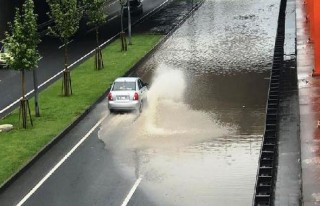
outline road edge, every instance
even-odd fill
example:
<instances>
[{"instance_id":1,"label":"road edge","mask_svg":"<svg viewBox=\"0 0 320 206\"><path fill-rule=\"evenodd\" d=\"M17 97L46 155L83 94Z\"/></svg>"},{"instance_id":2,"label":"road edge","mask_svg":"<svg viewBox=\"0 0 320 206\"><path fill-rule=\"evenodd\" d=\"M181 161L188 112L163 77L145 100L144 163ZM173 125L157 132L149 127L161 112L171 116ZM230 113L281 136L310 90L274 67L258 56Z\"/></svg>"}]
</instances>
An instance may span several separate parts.
<instances>
[{"instance_id":1,"label":"road edge","mask_svg":"<svg viewBox=\"0 0 320 206\"><path fill-rule=\"evenodd\" d=\"M24 166L5 181L0 187L0 194L4 191L14 182L26 171L39 159L50 149L58 142L69 132L82 120L86 117L87 114L95 108L97 104L101 102L105 98L107 93L109 92L110 88L109 88L104 92L103 92L99 98L91 105L87 108L68 126L59 134L55 137L47 144L27 162ZM194 8L182 18L178 24L174 27L172 29L168 34L164 35L156 45L147 53L134 65L130 68L128 70L123 76L129 76L133 74L133 72L149 59L159 48L178 28L197 10L201 7L205 0L201 0L200 2L195 3ZM105 46L113 41L109 41Z\"/></svg>"}]
</instances>

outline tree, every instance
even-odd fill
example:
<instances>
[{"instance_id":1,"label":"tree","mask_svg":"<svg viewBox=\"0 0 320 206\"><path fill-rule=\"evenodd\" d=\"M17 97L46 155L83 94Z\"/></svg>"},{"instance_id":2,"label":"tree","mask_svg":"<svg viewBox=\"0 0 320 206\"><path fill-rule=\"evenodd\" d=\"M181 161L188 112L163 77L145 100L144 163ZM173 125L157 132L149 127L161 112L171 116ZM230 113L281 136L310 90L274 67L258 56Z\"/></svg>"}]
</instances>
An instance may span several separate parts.
<instances>
[{"instance_id":1,"label":"tree","mask_svg":"<svg viewBox=\"0 0 320 206\"><path fill-rule=\"evenodd\" d=\"M105 12L104 9L105 0L82 0L85 10L85 15L86 15L88 19L87 24L88 26L92 26L95 28L96 34L96 42L97 46L95 56L95 69L98 70L102 69L104 67L102 55L100 46L99 45L99 27L106 22L107 15L103 12Z\"/></svg>"},{"instance_id":2,"label":"tree","mask_svg":"<svg viewBox=\"0 0 320 206\"><path fill-rule=\"evenodd\" d=\"M9 51L9 56L5 57L6 62L9 68L20 71L21 73L21 81L22 97L20 101L20 110L19 119L22 118L22 124L23 128L27 128L27 122L28 116L30 120L32 126L33 125L31 115L28 99L26 98L25 79L25 70L29 71L33 70L37 67L40 57L37 47L40 42L39 36L37 32L37 16L34 12L34 5L33 0L26 0L22 8L22 13L17 7L16 11L15 16L13 23L8 24L11 31L10 34L7 32L5 33L4 46Z\"/></svg>"},{"instance_id":3,"label":"tree","mask_svg":"<svg viewBox=\"0 0 320 206\"><path fill-rule=\"evenodd\" d=\"M120 34L121 46L121 51L127 51L127 45L126 40L123 23L123 17L124 5L126 4L127 0L119 0L119 1L121 8L121 30Z\"/></svg>"},{"instance_id":4,"label":"tree","mask_svg":"<svg viewBox=\"0 0 320 206\"><path fill-rule=\"evenodd\" d=\"M68 96L72 95L72 91L71 78L70 72L68 68L68 43L70 38L76 33L79 28L79 24L82 17L82 11L78 5L77 0L47 0L50 10L48 14L50 18L54 20L54 26L48 28L50 34L60 39L64 46L64 69L62 87L62 93L64 96Z\"/></svg>"}]
</instances>

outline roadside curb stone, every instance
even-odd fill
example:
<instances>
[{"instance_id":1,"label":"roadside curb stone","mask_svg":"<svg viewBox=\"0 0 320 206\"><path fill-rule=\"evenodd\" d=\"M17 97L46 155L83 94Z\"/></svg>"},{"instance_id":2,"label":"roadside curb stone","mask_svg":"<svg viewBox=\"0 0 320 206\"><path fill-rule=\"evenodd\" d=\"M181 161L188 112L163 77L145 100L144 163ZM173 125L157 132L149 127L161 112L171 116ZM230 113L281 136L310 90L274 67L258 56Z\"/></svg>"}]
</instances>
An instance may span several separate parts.
<instances>
[{"instance_id":1,"label":"roadside curb stone","mask_svg":"<svg viewBox=\"0 0 320 206\"><path fill-rule=\"evenodd\" d=\"M95 106L105 98L107 93L108 93L110 88L109 87L106 91L101 94L94 103L84 110L82 114L73 122L69 125L59 134L54 138L46 145L18 171L10 177L1 185L0 183L0 193L4 191L7 188L20 176L29 168L32 166L35 161L36 161L54 145L61 139L85 117ZM147 53L134 65L122 76L132 76L137 68L151 56L181 25L183 23L189 18L192 13L193 13L203 4L204 0L202 0L193 6L195 7L191 10L189 10L189 13L185 14L183 18L176 20L180 23L175 24L168 33L165 34L163 38L161 38L159 42ZM102 44L103 48L104 47L116 39L114 37L113 39ZM86 59L82 59L84 60L77 62L78 63L71 66L74 67L79 64ZM143 22L144 19L140 19L139 23ZM160 10L166 6L168 5L163 5ZM152 15L153 15L159 11L155 11ZM169 3L174 1L170 0Z\"/></svg>"},{"instance_id":2,"label":"roadside curb stone","mask_svg":"<svg viewBox=\"0 0 320 206\"><path fill-rule=\"evenodd\" d=\"M13 125L9 124L3 124L1 125L0 126L0 132L7 132L13 129Z\"/></svg>"}]
</instances>

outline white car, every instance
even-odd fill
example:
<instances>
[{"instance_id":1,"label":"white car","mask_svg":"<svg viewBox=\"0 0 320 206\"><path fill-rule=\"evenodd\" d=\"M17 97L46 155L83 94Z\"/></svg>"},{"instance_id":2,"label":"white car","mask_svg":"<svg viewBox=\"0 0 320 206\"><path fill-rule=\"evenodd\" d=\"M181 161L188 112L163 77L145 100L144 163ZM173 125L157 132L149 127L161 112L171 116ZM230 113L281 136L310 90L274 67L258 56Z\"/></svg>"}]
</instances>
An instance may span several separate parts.
<instances>
[{"instance_id":1,"label":"white car","mask_svg":"<svg viewBox=\"0 0 320 206\"><path fill-rule=\"evenodd\" d=\"M142 109L144 104L147 100L148 84L144 83L140 78L136 77L120 77L115 80L112 85L110 91L107 96L108 100L108 109L109 109L111 113L117 111L137 111L142 112Z\"/></svg>"},{"instance_id":2,"label":"white car","mask_svg":"<svg viewBox=\"0 0 320 206\"><path fill-rule=\"evenodd\" d=\"M3 46L0 50L0 66L2 67L6 67L7 65L5 58L8 58L9 56L9 55L4 48Z\"/></svg>"}]
</instances>

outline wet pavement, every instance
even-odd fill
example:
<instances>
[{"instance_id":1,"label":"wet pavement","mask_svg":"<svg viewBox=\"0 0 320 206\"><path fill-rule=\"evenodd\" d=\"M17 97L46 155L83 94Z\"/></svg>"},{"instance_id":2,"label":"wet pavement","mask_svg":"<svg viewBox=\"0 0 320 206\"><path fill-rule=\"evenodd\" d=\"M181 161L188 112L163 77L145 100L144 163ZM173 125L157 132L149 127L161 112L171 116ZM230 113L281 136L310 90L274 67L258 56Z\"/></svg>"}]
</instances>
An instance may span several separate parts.
<instances>
[{"instance_id":1,"label":"wet pavement","mask_svg":"<svg viewBox=\"0 0 320 206\"><path fill-rule=\"evenodd\" d=\"M40 86L40 90L44 89L53 82L61 77L61 72L64 67L64 60L63 49L61 49L61 42L55 37L44 35L39 46L39 50L40 54L43 58L40 60L38 70L37 68L38 83ZM21 96L20 73L17 71L4 69L0 69L0 118L5 116L19 105L19 100ZM85 55L94 50L96 43L95 36L95 32L91 30L82 22L80 31L73 38L69 45L68 52L69 65L70 65L77 61ZM107 13L109 14L108 23L100 27L99 34L100 32L100 42L102 43L107 41L120 32L120 19L119 15L120 5L117 0L107 8ZM144 0L143 6L144 10L144 15L149 14L167 0ZM32 96L33 84L33 77L32 72L26 72L26 90L27 96ZM132 22L136 22L142 16L132 16ZM19 82L16 84L12 84L12 82Z\"/></svg>"},{"instance_id":2,"label":"wet pavement","mask_svg":"<svg viewBox=\"0 0 320 206\"><path fill-rule=\"evenodd\" d=\"M320 114L319 105L319 91L320 81L319 77L312 77L312 71L314 66L313 59L313 47L309 40L308 27L305 20L305 11L303 1L296 0L297 8L297 65L298 79L299 95L300 117L300 128L301 150L302 181L302 192L303 196L302 201L304 206L320 205L320 182L319 151L320 145L319 136L320 138L319 127Z\"/></svg>"},{"instance_id":3,"label":"wet pavement","mask_svg":"<svg viewBox=\"0 0 320 206\"><path fill-rule=\"evenodd\" d=\"M120 170L125 177L135 175L142 180L138 191L128 205L145 205L146 198L139 198L141 194L145 194L157 205L230 205L251 205L265 116L265 107L273 50L279 2L249 1L206 1L199 10L182 25L161 47L146 64L135 73L151 84L148 107L138 119L133 122L134 117L129 115L116 116L104 123L98 135L105 142L107 150L112 152ZM150 29L163 32L163 27Z\"/></svg>"},{"instance_id":4,"label":"wet pavement","mask_svg":"<svg viewBox=\"0 0 320 206\"><path fill-rule=\"evenodd\" d=\"M283 64L281 72L280 89L280 95L278 113L278 160L275 189L275 194L274 205L285 206L301 205L301 200L302 196L301 191L301 170L300 131L299 95L297 82L296 53L296 4L295 0L287 0L286 2L284 42L283 48L284 54Z\"/></svg>"}]
</instances>

